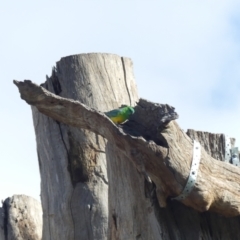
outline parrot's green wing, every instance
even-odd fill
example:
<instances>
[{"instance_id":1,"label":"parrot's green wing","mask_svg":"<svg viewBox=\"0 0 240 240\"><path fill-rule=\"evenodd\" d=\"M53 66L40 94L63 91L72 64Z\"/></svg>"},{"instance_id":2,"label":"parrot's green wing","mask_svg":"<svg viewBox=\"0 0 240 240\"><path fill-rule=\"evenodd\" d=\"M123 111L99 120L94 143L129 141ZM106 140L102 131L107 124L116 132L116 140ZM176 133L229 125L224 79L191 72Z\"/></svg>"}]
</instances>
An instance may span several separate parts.
<instances>
[{"instance_id":1,"label":"parrot's green wing","mask_svg":"<svg viewBox=\"0 0 240 240\"><path fill-rule=\"evenodd\" d=\"M105 112L106 115L111 118L112 117L117 117L118 116L123 112L122 109L115 109L108 112Z\"/></svg>"}]
</instances>

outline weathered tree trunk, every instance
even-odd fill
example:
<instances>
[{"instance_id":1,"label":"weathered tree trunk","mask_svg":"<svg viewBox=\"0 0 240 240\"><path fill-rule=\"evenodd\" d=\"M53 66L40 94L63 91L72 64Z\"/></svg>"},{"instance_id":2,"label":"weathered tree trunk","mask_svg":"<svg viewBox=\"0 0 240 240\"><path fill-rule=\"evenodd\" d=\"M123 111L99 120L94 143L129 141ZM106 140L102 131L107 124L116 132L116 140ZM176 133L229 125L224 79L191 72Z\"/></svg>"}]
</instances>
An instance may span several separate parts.
<instances>
[{"instance_id":1,"label":"weathered tree trunk","mask_svg":"<svg viewBox=\"0 0 240 240\"><path fill-rule=\"evenodd\" d=\"M5 200L1 209L0 207L0 240L42 240L42 212L41 203L34 199L30 197L23 195L14 195L14 196Z\"/></svg>"},{"instance_id":2,"label":"weathered tree trunk","mask_svg":"<svg viewBox=\"0 0 240 240\"><path fill-rule=\"evenodd\" d=\"M41 196L43 207L44 218L43 239L119 239L134 239L142 234L142 239L156 239L157 227L155 215L147 212L151 202L145 198L143 186L144 179L136 170L131 162L110 142L98 135L87 130L74 128L60 123L40 113L33 106L33 115L41 176ZM101 111L106 111L118 107L122 104L134 105L138 98L132 70L132 63L130 59L120 57L116 55L102 54L82 54L63 58L57 64L56 70L43 86L50 91L63 97L74 99Z\"/></svg>"},{"instance_id":3,"label":"weathered tree trunk","mask_svg":"<svg viewBox=\"0 0 240 240\"><path fill-rule=\"evenodd\" d=\"M103 111L118 107L122 104L134 105L138 99L132 73L130 60L121 58L115 55L97 54L87 54L64 58L58 63L56 70L43 86L61 98L27 81L23 83L15 82L21 93L22 98L37 108L33 107L33 113L42 183L42 200L44 215L43 239L228 239L238 239L239 229L232 233L228 230L238 226L238 219L230 221L213 213L207 213L201 214L176 202L169 202L169 198L180 194L187 180L192 159L192 141L179 127L175 121L169 123L170 120L176 119L173 109L168 106L153 104L141 99L136 109L136 113L130 121L121 127L113 124L106 116L87 106ZM229 164L217 161L207 154L213 154L214 148L210 151L205 146L215 147L218 143L207 143L201 151L201 159L198 179L195 187L189 196L181 202L199 211L211 210L227 216L235 216L240 214L240 197L238 193L240 180L239 169ZM78 100L82 103L66 99L62 97ZM167 206L167 208L159 208L158 202L161 206ZM51 117L44 116L37 110ZM221 222L218 227L214 222ZM151 178L154 183L149 183Z\"/></svg>"}]
</instances>

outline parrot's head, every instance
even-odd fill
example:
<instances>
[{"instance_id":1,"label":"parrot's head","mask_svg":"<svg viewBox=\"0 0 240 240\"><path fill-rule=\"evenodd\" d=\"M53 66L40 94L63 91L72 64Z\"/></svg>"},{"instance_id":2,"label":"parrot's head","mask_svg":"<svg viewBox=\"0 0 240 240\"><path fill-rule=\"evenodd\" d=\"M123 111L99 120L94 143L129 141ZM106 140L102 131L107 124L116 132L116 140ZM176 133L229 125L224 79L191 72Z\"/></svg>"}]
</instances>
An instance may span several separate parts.
<instances>
[{"instance_id":1,"label":"parrot's head","mask_svg":"<svg viewBox=\"0 0 240 240\"><path fill-rule=\"evenodd\" d=\"M129 116L132 116L130 115L134 114L135 111L134 108L133 108L129 106L127 111Z\"/></svg>"}]
</instances>

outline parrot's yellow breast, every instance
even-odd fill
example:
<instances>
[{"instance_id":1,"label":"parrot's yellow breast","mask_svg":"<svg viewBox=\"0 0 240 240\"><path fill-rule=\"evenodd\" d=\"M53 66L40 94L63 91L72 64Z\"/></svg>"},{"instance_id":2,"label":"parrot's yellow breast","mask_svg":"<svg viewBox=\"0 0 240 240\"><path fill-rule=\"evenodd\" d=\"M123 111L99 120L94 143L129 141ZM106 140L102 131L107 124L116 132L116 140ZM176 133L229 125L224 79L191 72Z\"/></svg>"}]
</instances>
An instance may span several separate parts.
<instances>
[{"instance_id":1,"label":"parrot's yellow breast","mask_svg":"<svg viewBox=\"0 0 240 240\"><path fill-rule=\"evenodd\" d=\"M119 124L125 121L127 119L125 117L120 115L121 116L110 117L110 118L115 124Z\"/></svg>"}]
</instances>

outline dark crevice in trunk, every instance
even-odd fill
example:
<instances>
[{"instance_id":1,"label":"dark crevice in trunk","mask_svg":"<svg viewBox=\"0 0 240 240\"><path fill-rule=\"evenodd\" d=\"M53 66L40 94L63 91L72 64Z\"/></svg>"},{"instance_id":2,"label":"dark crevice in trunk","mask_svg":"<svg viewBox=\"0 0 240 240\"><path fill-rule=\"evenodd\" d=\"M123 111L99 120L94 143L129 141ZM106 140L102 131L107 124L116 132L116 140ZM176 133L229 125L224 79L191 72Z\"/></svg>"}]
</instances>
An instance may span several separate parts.
<instances>
[{"instance_id":1,"label":"dark crevice in trunk","mask_svg":"<svg viewBox=\"0 0 240 240\"><path fill-rule=\"evenodd\" d=\"M8 220L9 216L7 202L9 199L8 197L4 202L3 204L4 220L4 234L5 240L8 240Z\"/></svg>"},{"instance_id":2,"label":"dark crevice in trunk","mask_svg":"<svg viewBox=\"0 0 240 240\"><path fill-rule=\"evenodd\" d=\"M55 67L53 67L52 72L52 76L50 78L52 82L52 85L54 89L55 94L58 95L62 92L61 86L59 80L57 76L57 72L55 71L57 71Z\"/></svg>"},{"instance_id":3,"label":"dark crevice in trunk","mask_svg":"<svg viewBox=\"0 0 240 240\"><path fill-rule=\"evenodd\" d=\"M125 66L124 59L122 56L121 59L123 68L124 78L126 88L129 98L130 106L132 106L131 96L129 90L127 83L126 75L126 71Z\"/></svg>"}]
</instances>

